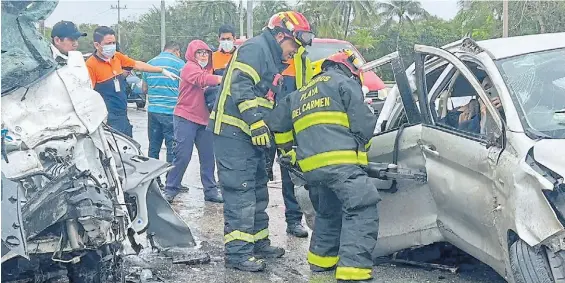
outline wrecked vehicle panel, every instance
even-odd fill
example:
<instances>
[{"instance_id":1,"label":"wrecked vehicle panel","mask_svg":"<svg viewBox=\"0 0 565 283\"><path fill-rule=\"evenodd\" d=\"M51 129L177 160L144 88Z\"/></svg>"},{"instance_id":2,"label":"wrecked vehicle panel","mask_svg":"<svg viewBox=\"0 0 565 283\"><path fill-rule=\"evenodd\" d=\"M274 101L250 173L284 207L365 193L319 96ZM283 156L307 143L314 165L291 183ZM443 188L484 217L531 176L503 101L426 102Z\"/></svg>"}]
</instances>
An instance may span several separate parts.
<instances>
[{"instance_id":1,"label":"wrecked vehicle panel","mask_svg":"<svg viewBox=\"0 0 565 283\"><path fill-rule=\"evenodd\" d=\"M171 169L167 163L141 156L139 144L104 125L107 113L103 98L92 89L84 58L80 52L70 51L66 65L58 66L53 60L49 43L38 34L33 22L47 15L56 7L57 2L29 1L3 1L2 6L2 165L2 282L25 280L42 282L66 275L71 282L122 282L124 278L121 258L128 243L124 242L127 238L137 254L143 247L137 244L132 234L139 234L149 238L152 246L174 260L189 254L181 249L196 246L186 223L181 220L162 196L153 179Z\"/></svg>"},{"instance_id":2,"label":"wrecked vehicle panel","mask_svg":"<svg viewBox=\"0 0 565 283\"><path fill-rule=\"evenodd\" d=\"M370 162L389 162L403 168L426 172L427 184L419 184L409 180L399 180L392 186L390 181L375 180L383 199L379 204L380 222L378 255L390 254L405 249L440 241L449 242L490 266L510 282L561 282L565 273L564 261L565 239L565 188L563 179L565 172L565 110L565 33L539 35L539 38L552 38L550 45L540 45L536 35L517 38L507 38L476 42L468 38L443 47L415 46L415 63L404 71L395 70L397 84L389 93L383 107L368 156ZM448 115L462 115L469 114L461 120L449 120ZM416 108L422 122L410 117ZM371 68L383 62L368 62L366 68ZM307 214L311 219L315 213L309 209ZM420 235L416 239L409 235Z\"/></svg>"}]
</instances>

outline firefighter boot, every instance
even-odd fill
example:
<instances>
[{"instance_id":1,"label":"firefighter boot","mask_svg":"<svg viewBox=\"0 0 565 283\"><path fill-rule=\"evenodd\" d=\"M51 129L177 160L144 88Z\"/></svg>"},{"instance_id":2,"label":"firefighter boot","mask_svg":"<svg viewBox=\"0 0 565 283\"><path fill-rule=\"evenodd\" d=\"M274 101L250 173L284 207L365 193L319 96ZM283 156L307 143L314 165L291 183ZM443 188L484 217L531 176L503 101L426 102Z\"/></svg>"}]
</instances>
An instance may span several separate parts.
<instances>
[{"instance_id":1,"label":"firefighter boot","mask_svg":"<svg viewBox=\"0 0 565 283\"><path fill-rule=\"evenodd\" d=\"M270 245L270 241L266 240L262 240L260 241L255 243L254 250L254 256L260 259L265 259L278 258L282 257L285 253L284 249L279 247L275 247Z\"/></svg>"},{"instance_id":2,"label":"firefighter boot","mask_svg":"<svg viewBox=\"0 0 565 283\"><path fill-rule=\"evenodd\" d=\"M226 268L235 269L248 272L258 272L262 271L266 268L266 264L260 259L254 258L256 257L252 257L248 259L240 262L235 262L235 263L227 261L225 262L225 266Z\"/></svg>"}]
</instances>

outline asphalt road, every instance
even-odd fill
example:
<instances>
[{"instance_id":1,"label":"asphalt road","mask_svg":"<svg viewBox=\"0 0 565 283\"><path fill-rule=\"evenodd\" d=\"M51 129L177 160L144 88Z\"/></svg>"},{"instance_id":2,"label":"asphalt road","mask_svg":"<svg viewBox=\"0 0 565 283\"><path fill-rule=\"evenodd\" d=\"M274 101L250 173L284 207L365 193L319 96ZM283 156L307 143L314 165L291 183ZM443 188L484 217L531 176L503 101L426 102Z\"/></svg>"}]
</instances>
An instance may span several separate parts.
<instances>
[{"instance_id":1,"label":"asphalt road","mask_svg":"<svg viewBox=\"0 0 565 283\"><path fill-rule=\"evenodd\" d=\"M309 239L301 239L289 236L285 232L286 228L280 180L280 175L275 170L276 180L269 183L270 193L270 202L268 208L268 213L270 217L270 239L274 245L285 248L287 252L283 258L268 262L268 268L266 272L254 274L224 269L223 263L223 208L221 204L205 203L203 199L203 193L199 175L198 155L196 148L182 182L190 188L189 192L181 194L175 201L173 207L189 225L196 239L201 245L203 250L208 252L212 257L211 263L202 265L191 266L183 265L170 265L154 268L152 273L164 281L173 283L190 282L306 282L326 283L335 282L332 274L313 275L309 270L306 258L309 243ZM500 276L487 266L480 264L464 270L457 274L443 271L385 264L374 267L373 272L376 282L400 282L404 283L439 282L465 283L470 282L487 282L491 283L506 282ZM147 112L130 107L128 114L134 127L133 136L142 146L143 152L147 153L148 144L147 129ZM164 144L160 156L164 160L166 150Z\"/></svg>"}]
</instances>

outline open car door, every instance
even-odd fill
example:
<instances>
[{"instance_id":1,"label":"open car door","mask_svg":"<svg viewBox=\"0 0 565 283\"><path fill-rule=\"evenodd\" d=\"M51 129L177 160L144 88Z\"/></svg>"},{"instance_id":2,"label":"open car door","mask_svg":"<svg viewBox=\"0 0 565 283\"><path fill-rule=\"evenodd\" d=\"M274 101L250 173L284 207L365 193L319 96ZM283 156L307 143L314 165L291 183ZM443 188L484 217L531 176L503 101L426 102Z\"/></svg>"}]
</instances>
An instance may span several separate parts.
<instances>
[{"instance_id":1,"label":"open car door","mask_svg":"<svg viewBox=\"0 0 565 283\"><path fill-rule=\"evenodd\" d=\"M465 63L452 53L442 49L428 46L415 45L415 75L422 121L420 137L421 147L425 160L428 182L437 207L437 226L446 240L491 266L498 266L505 261L496 227L493 206L495 202L495 184L493 183L494 169L497 165L498 157L502 151L502 138L503 128L500 116L477 77ZM435 98L449 98L463 95L474 97L469 103L449 111L449 115L459 115L455 122L449 122L447 115L439 114L434 105ZM430 89L425 79L425 63L430 57L446 62L449 67L445 69ZM479 109L480 104L480 110L472 115L473 109Z\"/></svg>"},{"instance_id":2,"label":"open car door","mask_svg":"<svg viewBox=\"0 0 565 283\"><path fill-rule=\"evenodd\" d=\"M407 248L431 244L442 240L442 236L436 225L437 209L428 184L409 180L384 181L379 179L374 179L375 183L381 194L382 200L379 204L379 238L374 257L380 257ZM426 172L425 161L419 143L422 131L421 116L404 65L397 51L382 58L366 63L361 69L370 70L388 64L392 65L397 85L392 89L391 93L398 92L400 99L396 100L398 108L402 108L402 114L394 116L394 120L388 121L389 125L399 125L377 134L372 138L372 145L368 153L369 162L389 163L395 164L404 169L409 169L413 172Z\"/></svg>"}]
</instances>

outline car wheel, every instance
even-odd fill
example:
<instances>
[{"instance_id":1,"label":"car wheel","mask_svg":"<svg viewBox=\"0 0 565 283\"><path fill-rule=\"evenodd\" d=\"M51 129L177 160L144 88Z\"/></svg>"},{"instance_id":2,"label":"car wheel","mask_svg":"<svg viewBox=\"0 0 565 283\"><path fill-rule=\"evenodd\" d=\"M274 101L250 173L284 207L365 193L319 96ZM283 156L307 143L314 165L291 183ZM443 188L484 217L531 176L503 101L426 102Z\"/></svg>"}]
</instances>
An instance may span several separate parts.
<instances>
[{"instance_id":1,"label":"car wheel","mask_svg":"<svg viewBox=\"0 0 565 283\"><path fill-rule=\"evenodd\" d=\"M550 266L544 248L535 248L530 246L522 240L520 239L511 245L509 253L510 257L510 264L514 278L516 283L551 283L555 282L552 275ZM560 280L559 283L564 282Z\"/></svg>"}]
</instances>

